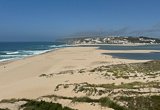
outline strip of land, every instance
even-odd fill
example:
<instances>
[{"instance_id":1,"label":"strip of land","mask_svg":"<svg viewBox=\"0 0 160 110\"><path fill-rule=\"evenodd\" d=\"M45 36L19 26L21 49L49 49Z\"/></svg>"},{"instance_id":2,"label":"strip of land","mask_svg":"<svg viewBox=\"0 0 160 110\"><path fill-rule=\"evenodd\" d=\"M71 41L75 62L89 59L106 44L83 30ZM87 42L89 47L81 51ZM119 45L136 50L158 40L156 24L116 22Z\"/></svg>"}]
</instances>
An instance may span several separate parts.
<instances>
[{"instance_id":1,"label":"strip of land","mask_svg":"<svg viewBox=\"0 0 160 110\"><path fill-rule=\"evenodd\" d=\"M144 72L151 73L143 75L144 71L133 71L138 68L135 66L148 60L135 60L114 58L109 55L105 55L102 53L111 53L116 52L111 50L100 50L96 47L69 47L67 48L60 49L40 55L39 55L15 61L8 63L2 63L0 66L0 100L7 99L13 99L11 98L20 99L24 98L27 99L40 100L56 102L60 103L65 106L80 110L97 110L101 110L105 109L110 110L115 109L110 105L103 107L100 105L98 99L105 97L112 96L111 101L117 96L125 96L125 92L122 92L122 95L118 94L120 90L121 91L131 91L130 94L135 95L132 90L135 86L129 86L135 84L136 88L134 92L142 92L140 87L145 85L145 82L151 86L148 86L143 89L143 93L146 92L145 94L150 93L149 87L154 86L153 94L154 95L159 93L158 87L155 87L156 81L160 79L159 75L152 75L155 71L150 72L147 70ZM143 53L156 52L156 50L147 50L141 51L137 50L127 51L120 50L116 51L122 53L124 52ZM0 103L0 108L16 108L13 103L8 103ZM79 100L80 97L89 97L91 102L83 101ZM113 94L109 94L106 90L110 91L111 86L115 90ZM136 67L132 70L132 65ZM120 105L124 105L123 103L119 103ZM76 97L77 100L74 100L74 97ZM119 65L114 67L113 65ZM101 91L99 92L93 92L95 91ZM71 102L77 102L73 104ZM135 83L136 82L142 82L140 83ZM133 65L128 64L132 63ZM125 68L124 70L121 68Z\"/></svg>"}]
</instances>

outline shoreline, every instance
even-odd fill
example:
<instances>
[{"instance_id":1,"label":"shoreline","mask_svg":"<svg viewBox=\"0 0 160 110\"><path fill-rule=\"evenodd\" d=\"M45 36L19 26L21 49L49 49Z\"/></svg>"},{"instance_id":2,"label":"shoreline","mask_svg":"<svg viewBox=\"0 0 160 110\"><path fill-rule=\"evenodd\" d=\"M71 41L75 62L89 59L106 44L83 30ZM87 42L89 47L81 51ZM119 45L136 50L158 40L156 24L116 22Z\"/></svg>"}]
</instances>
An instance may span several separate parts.
<instances>
[{"instance_id":1,"label":"shoreline","mask_svg":"<svg viewBox=\"0 0 160 110\"><path fill-rule=\"evenodd\" d=\"M105 45L114 46L139 46L154 45L160 45L160 44L144 44L139 43L135 44L79 44L67 45L63 47L51 49L46 51L46 52L43 53L30 55L22 58L17 58L7 59L3 61L0 60L0 65L5 64L19 60L22 60L23 59L32 57L40 55L45 54L49 52L55 51L55 50L69 47L73 47L86 46L101 46Z\"/></svg>"},{"instance_id":2,"label":"shoreline","mask_svg":"<svg viewBox=\"0 0 160 110\"><path fill-rule=\"evenodd\" d=\"M57 49L54 51L52 51L38 55L33 56L7 63L0 67L0 90L1 92L0 96L0 100L6 99L17 98L15 99L23 98L32 99L36 99L42 96L51 95L53 94L61 96L74 96L81 97L85 94L77 94L69 89L63 89L59 91L55 91L56 85L71 84L80 84L86 82L90 84L111 84L113 83L118 84L125 83L129 83L133 80L119 79L107 79L100 74L102 73L92 74L89 72L91 69L103 66L119 64L137 63L149 61L147 60L137 60L123 59L115 58L110 55L103 55L103 53L112 52L111 50L102 50L97 47L69 47ZM82 110L87 106L92 107L95 106L81 104L80 106L73 106L76 108ZM61 103L64 105L68 104L68 102L63 102L63 101L59 103ZM100 97L92 96L92 98L98 98ZM137 52L137 50L133 50L132 52ZM139 82L144 80L138 79ZM119 52L123 52L123 50L119 50ZM0 106L1 108L1 103Z\"/></svg>"},{"instance_id":3,"label":"shoreline","mask_svg":"<svg viewBox=\"0 0 160 110\"><path fill-rule=\"evenodd\" d=\"M68 47L74 46L72 45L63 44L59 45L52 45L48 46L53 48L51 48L39 50L23 50L26 51L31 51L34 53L30 54L25 54L27 55L23 54L25 55L17 54L15 54L15 55L19 55L19 57L8 58L6 59L7 58L1 59L0 58L0 63L10 62L23 59L26 58L27 58L39 55L47 53L51 51L52 51L63 48ZM16 52L20 53L22 51L20 50L16 50ZM7 54L6 52L6 55L14 55L14 54ZM2 53L4 51L3 49Z\"/></svg>"},{"instance_id":4,"label":"shoreline","mask_svg":"<svg viewBox=\"0 0 160 110\"><path fill-rule=\"evenodd\" d=\"M5 86L4 85L12 84L20 80L26 80L29 78L39 78L39 75L44 74L48 74L62 71L69 70L73 70L87 68L94 67L105 64L106 65L119 64L124 63L145 62L146 60L140 61L142 60L134 60L124 59L114 58L110 55L105 55L101 54L108 51L106 50L101 50L96 48L98 47L69 47L65 48L58 49L55 51L53 51L39 55L34 56L18 60L11 62L7 62L9 63L2 65L4 66L0 66L0 90L2 93L2 89L4 91L1 87ZM2 98L1 94L0 96L0 100ZM29 94L32 96L34 95ZM5 88L8 89L8 87ZM5 82L8 81L10 82ZM16 86L19 87L21 86ZM4 67L5 65L5 69Z\"/></svg>"},{"instance_id":5,"label":"shoreline","mask_svg":"<svg viewBox=\"0 0 160 110\"><path fill-rule=\"evenodd\" d=\"M55 51L59 49L68 48L66 47L62 47L60 48L56 48L48 50L46 52L38 54L35 54L27 56L21 58L17 58L7 59L3 61L0 61L0 66L4 64L6 64L20 60L22 60L28 58L34 57L45 54L51 52Z\"/></svg>"}]
</instances>

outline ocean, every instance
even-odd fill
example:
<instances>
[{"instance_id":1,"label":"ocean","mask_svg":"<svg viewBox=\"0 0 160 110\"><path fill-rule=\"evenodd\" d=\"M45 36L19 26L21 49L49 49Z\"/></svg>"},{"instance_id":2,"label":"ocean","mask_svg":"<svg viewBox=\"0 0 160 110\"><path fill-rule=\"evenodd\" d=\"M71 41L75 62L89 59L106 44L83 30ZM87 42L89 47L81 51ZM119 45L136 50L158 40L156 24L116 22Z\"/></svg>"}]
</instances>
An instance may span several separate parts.
<instances>
[{"instance_id":1,"label":"ocean","mask_svg":"<svg viewBox=\"0 0 160 110\"><path fill-rule=\"evenodd\" d=\"M63 48L68 46L63 43L57 42L0 42L0 61L3 61L12 60L24 58L26 57L40 54L51 51L52 50L54 50L58 48Z\"/></svg>"}]
</instances>

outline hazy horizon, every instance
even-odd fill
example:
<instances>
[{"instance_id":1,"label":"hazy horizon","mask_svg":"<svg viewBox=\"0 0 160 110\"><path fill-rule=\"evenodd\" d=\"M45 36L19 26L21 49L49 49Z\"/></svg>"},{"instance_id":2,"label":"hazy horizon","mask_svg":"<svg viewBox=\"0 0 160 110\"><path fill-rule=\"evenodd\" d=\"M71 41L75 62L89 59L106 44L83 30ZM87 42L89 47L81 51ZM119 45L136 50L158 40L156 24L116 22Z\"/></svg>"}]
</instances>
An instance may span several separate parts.
<instances>
[{"instance_id":1,"label":"hazy horizon","mask_svg":"<svg viewBox=\"0 0 160 110\"><path fill-rule=\"evenodd\" d=\"M158 14L160 9L159 4L160 6L160 0L133 0L123 0L119 1L115 0L33 0L2 0L0 3L0 14L1 12L0 19L0 41L52 41L59 38L63 38L67 36L72 36L76 35L80 33L91 32L105 33L106 35L123 36L146 36L160 38L160 15Z\"/></svg>"}]
</instances>

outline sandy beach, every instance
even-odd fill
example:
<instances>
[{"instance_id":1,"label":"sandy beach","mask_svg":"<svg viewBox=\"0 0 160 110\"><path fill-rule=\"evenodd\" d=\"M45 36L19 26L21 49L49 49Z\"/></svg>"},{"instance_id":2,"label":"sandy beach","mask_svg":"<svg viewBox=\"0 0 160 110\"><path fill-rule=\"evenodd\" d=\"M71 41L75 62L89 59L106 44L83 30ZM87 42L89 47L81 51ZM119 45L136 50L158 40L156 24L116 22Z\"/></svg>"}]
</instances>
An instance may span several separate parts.
<instances>
[{"instance_id":1,"label":"sandy beach","mask_svg":"<svg viewBox=\"0 0 160 110\"><path fill-rule=\"evenodd\" d=\"M96 47L67 47L43 54L15 61L8 63L2 63L0 66L0 100L4 99L19 98L23 98L34 99L38 98L42 96L56 94L56 95L73 97L74 96L84 96L84 94L77 94L73 92L73 91L69 89L65 90L55 91L56 86L60 84L69 84L82 83L86 82L92 84L100 84L104 83L107 84L114 83L119 84L123 82L132 82L129 80L122 79L112 80L104 78L98 74L90 74L89 72L83 73L79 71L84 70L92 69L92 68L104 65L123 64L129 63L146 62L146 60L135 60L123 59L113 58L113 57L109 55L105 55L102 53L111 53L115 51L107 50L100 50ZM65 105L81 110L85 110L86 108L94 110L98 110L99 109L95 108L100 106L98 105L95 107L85 104L73 105L68 105L67 101L60 100L59 102ZM128 51L128 52L142 52L143 51L135 50L131 50L133 51ZM154 52L154 50L146 50L145 53L152 52ZM1 107L5 106L2 104L0 104L0 108ZM48 74L51 77L46 78ZM92 98L99 98L94 96L93 96ZM120 50L116 52L121 52L123 51L120 51ZM107 110L111 110L109 107ZM40 77L44 75L45 77Z\"/></svg>"}]
</instances>

